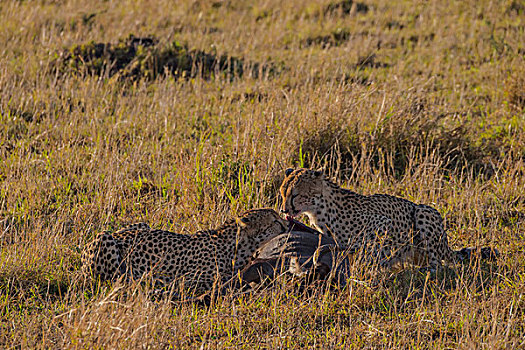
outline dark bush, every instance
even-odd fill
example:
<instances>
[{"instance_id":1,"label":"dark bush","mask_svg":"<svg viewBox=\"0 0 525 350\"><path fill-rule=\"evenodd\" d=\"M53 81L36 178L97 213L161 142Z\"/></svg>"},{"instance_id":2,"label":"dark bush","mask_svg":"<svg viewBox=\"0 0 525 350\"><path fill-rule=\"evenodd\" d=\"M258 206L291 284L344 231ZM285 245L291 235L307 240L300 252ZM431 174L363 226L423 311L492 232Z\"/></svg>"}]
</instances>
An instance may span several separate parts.
<instances>
[{"instance_id":1,"label":"dark bush","mask_svg":"<svg viewBox=\"0 0 525 350\"><path fill-rule=\"evenodd\" d=\"M219 55L189 48L185 45L175 41L162 45L153 37L145 37L141 38L131 35L115 44L90 42L85 44L75 45L62 52L55 62L54 67L63 72L75 72L100 76L113 76L117 75L122 78L131 79L136 79L140 78L153 79L160 75L170 74L176 77L188 78L198 76L209 78L222 74L227 77L231 78L249 73L256 78L263 73L270 73L275 70L268 66L255 63L247 63L242 59L225 55Z\"/></svg>"}]
</instances>

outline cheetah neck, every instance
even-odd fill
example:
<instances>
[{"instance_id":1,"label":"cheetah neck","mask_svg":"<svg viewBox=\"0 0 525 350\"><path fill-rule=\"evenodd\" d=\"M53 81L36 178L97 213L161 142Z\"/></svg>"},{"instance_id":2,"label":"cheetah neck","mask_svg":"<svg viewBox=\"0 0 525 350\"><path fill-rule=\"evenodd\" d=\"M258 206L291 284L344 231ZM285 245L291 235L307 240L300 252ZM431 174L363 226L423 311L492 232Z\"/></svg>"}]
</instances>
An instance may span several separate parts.
<instances>
[{"instance_id":1,"label":"cheetah neck","mask_svg":"<svg viewBox=\"0 0 525 350\"><path fill-rule=\"evenodd\" d=\"M360 198L363 196L352 191L341 188L329 181L322 191L322 196L316 199L314 205L317 210L313 211L305 212L311 223L320 231L324 234L332 237L340 244L345 245L346 238L342 229L346 226L341 218L343 213L349 215L348 211L357 209Z\"/></svg>"},{"instance_id":2,"label":"cheetah neck","mask_svg":"<svg viewBox=\"0 0 525 350\"><path fill-rule=\"evenodd\" d=\"M219 228L197 232L198 234L207 236L206 240L211 243L211 249L218 263L220 260L220 265L224 267L218 269L221 274L229 274L232 270L232 263L235 258L237 230L236 224L232 223L231 225L223 224Z\"/></svg>"},{"instance_id":3,"label":"cheetah neck","mask_svg":"<svg viewBox=\"0 0 525 350\"><path fill-rule=\"evenodd\" d=\"M246 238L242 239L239 239L236 245L236 251L233 271L235 275L238 271L243 269L248 263L259 246L257 242L249 240Z\"/></svg>"},{"instance_id":4,"label":"cheetah neck","mask_svg":"<svg viewBox=\"0 0 525 350\"><path fill-rule=\"evenodd\" d=\"M216 238L218 252L225 255L222 256L226 259L227 266L231 267L232 274L235 274L247 264L258 247L256 242L252 242L245 238L241 237L238 226L235 224L230 225L226 225L217 230L215 240Z\"/></svg>"}]
</instances>

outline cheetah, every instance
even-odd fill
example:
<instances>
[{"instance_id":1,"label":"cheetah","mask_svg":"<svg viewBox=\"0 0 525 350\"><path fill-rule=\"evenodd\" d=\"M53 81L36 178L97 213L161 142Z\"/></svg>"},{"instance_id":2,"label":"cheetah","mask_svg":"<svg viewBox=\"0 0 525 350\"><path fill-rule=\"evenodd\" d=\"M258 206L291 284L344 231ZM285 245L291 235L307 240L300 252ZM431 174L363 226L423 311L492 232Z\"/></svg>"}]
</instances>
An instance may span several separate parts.
<instances>
[{"instance_id":1,"label":"cheetah","mask_svg":"<svg viewBox=\"0 0 525 350\"><path fill-rule=\"evenodd\" d=\"M212 230L200 231L195 234L179 234L167 231L151 229L147 224L135 224L112 234L103 232L97 235L93 242L88 245L82 255L82 271L84 275L107 280L124 275L134 279L139 279L150 272L156 282L169 283L179 278L184 278L186 284L200 290L210 290L218 275L223 282L237 273L248 261L259 246L264 242L288 231L288 221L282 218L273 209L254 209L245 212L237 218L228 220L218 228Z\"/></svg>"},{"instance_id":2,"label":"cheetah","mask_svg":"<svg viewBox=\"0 0 525 350\"><path fill-rule=\"evenodd\" d=\"M451 250L443 224L443 219L437 210L427 205L417 204L405 199L384 194L362 195L340 187L331 181L320 171L301 168L299 169L286 169L284 180L280 188L282 200L281 212L293 218L305 213L311 224L324 234L333 236L341 247L354 251L358 249L365 250L367 258L380 263L383 268L397 270L405 264L420 266L433 272L443 263L451 264L469 257L476 248L464 248L458 251ZM499 254L495 249L481 248L481 257L493 259Z\"/></svg>"}]
</instances>

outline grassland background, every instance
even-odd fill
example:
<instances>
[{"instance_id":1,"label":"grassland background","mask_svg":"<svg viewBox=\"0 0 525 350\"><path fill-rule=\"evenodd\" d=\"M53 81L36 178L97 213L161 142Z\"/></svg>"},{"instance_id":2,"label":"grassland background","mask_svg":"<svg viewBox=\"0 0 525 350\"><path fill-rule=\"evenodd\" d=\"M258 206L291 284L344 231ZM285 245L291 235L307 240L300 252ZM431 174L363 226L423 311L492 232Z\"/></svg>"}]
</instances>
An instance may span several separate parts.
<instances>
[{"instance_id":1,"label":"grassland background","mask_svg":"<svg viewBox=\"0 0 525 350\"><path fill-rule=\"evenodd\" d=\"M331 348L525 348L525 193L525 3L521 1L365 1L346 8L329 1L120 1L7 1L0 2L0 348L93 348L201 348ZM335 293L322 289L303 295L288 280L253 296L225 297L207 309L190 304L173 304L166 300L152 300L142 286L118 284L96 288L79 277L79 251L99 230L113 230L131 222L144 221L155 227L186 233L213 226L247 208L277 205L277 189L287 166L323 166L336 181L364 194L387 193L435 206L445 218L452 247L491 245L503 253L496 264L474 262L429 279L415 270L375 277L357 265L347 289ZM155 79L121 79L53 68L59 55L73 45L93 41L114 43L129 36L155 36L161 44L177 41L193 49L275 67L273 74L235 76L219 72L208 77L183 78L161 74Z\"/></svg>"}]
</instances>

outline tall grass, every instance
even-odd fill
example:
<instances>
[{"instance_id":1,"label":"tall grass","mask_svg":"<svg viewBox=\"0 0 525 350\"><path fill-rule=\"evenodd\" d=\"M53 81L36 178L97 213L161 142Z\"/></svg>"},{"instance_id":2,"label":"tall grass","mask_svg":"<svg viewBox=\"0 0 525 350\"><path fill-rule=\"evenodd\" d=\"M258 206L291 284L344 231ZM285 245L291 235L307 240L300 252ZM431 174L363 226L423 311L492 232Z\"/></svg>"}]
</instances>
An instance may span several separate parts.
<instances>
[{"instance_id":1,"label":"tall grass","mask_svg":"<svg viewBox=\"0 0 525 350\"><path fill-rule=\"evenodd\" d=\"M238 1L16 1L0 4L0 343L2 347L85 348L169 347L184 348L311 348L524 348L525 232L523 227L525 199L524 5L522 1L349 2L269 0L257 3ZM472 262L430 277L410 269L397 275L377 274L356 263L347 289L336 291L319 288L304 294L288 279L252 295L222 297L209 308L152 297L142 285L93 285L79 278L79 250L98 232L142 220L154 227L185 233L215 226L249 207L278 206L277 190L285 169L291 166L323 167L336 181L362 194L387 193L435 206L445 218L452 247L491 245L501 250L501 258L495 264ZM277 67L272 74L233 76L219 72L204 76L159 75L154 79L119 79L94 73L54 69L58 57L72 46L93 42L114 44L132 34L138 37L154 36L162 46L176 41L211 55L237 57L247 63Z\"/></svg>"}]
</instances>

